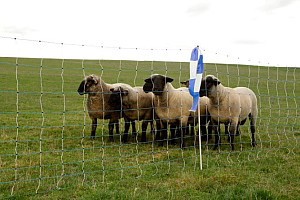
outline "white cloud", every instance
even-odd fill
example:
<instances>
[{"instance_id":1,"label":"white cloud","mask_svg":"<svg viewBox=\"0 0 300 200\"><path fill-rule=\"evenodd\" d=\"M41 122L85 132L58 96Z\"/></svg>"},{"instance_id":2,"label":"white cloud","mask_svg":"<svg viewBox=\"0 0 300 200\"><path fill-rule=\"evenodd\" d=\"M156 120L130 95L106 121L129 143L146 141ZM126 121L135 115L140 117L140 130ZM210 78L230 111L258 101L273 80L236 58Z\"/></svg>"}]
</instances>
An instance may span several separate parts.
<instances>
[{"instance_id":1,"label":"white cloud","mask_svg":"<svg viewBox=\"0 0 300 200\"><path fill-rule=\"evenodd\" d=\"M203 13L208 11L210 9L211 5L209 2L210 1L203 1L195 5L190 6L187 10L186 12L190 15L195 16L195 15L199 15L203 14Z\"/></svg>"},{"instance_id":2,"label":"white cloud","mask_svg":"<svg viewBox=\"0 0 300 200\"><path fill-rule=\"evenodd\" d=\"M297 1L298 0L265 0L263 6L262 4L261 9L265 11L269 11L281 8L283 8Z\"/></svg>"}]
</instances>

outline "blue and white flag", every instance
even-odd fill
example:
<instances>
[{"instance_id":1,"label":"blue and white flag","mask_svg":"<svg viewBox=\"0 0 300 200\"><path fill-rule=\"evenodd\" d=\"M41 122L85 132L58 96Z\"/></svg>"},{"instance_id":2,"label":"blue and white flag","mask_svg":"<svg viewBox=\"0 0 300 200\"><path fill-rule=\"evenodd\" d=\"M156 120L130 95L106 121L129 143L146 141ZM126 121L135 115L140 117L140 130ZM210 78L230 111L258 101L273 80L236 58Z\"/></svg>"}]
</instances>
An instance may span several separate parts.
<instances>
[{"instance_id":1,"label":"blue and white flag","mask_svg":"<svg viewBox=\"0 0 300 200\"><path fill-rule=\"evenodd\" d=\"M200 54L199 52L199 47L195 47L192 51L190 61L190 72L189 87L189 91L191 95L193 98L193 103L191 108L190 111L196 112L197 107L199 99L199 92L201 84L203 69L203 56L200 50Z\"/></svg>"}]
</instances>

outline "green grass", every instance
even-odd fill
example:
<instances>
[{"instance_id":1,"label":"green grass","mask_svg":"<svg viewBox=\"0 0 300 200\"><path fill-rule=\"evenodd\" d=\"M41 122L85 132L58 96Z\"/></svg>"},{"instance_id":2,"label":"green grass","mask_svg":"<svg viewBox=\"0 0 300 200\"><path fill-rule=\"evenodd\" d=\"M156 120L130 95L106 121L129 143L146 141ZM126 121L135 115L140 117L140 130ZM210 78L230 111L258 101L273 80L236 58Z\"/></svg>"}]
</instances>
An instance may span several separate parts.
<instances>
[{"instance_id":1,"label":"green grass","mask_svg":"<svg viewBox=\"0 0 300 200\"><path fill-rule=\"evenodd\" d=\"M138 86L143 85L143 80L153 73L166 74L174 79L174 87L180 87L179 82L189 78L188 63L119 61L92 61L43 59L41 69L41 59L18 59L17 80L16 79L16 58L0 58L0 133L0 198L38 198L67 199L71 198L94 199L144 199L148 198L165 199L300 199L299 152L299 139L300 133L299 120L300 90L299 83L300 69L216 64L205 64L205 74L213 74L219 77L223 85L232 87L243 86L251 88L258 97L259 114L257 136L258 147L251 148L248 122L242 128L242 135L236 138L236 152L229 152L229 144L222 144L220 151L212 151L213 140L203 146L203 171L199 171L199 148L194 146L194 138L188 138L187 149L181 151L178 146L160 147L150 142L146 144L136 144L135 138L130 137L130 143L120 145L120 136L116 135L114 144L108 141L107 121L98 121L99 125L96 134L97 138L94 142L89 139L91 122L84 110L84 97L77 94L77 89L84 75L93 74L102 75L103 80L109 83L122 82ZM64 96L65 98L65 121L63 126ZM224 135L221 142L228 143ZM16 113L17 96L19 113ZM146 138L151 141L152 137L149 133ZM15 196L10 196L13 187ZM44 122L41 111L41 104L43 109ZM16 160L15 150L16 146L18 155ZM120 129L124 129L123 120ZM17 178L15 183L15 175L17 171ZM38 187L38 194L34 193ZM62 65L64 70L62 75ZM17 95L17 85L19 90Z\"/></svg>"}]
</instances>

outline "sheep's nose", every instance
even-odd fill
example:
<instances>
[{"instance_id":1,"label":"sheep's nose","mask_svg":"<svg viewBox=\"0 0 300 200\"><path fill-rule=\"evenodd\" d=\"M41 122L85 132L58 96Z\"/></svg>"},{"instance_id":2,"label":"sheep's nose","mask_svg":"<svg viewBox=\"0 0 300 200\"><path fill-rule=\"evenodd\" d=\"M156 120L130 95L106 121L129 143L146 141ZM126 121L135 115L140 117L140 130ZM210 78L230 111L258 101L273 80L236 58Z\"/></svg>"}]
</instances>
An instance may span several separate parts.
<instances>
[{"instance_id":1,"label":"sheep's nose","mask_svg":"<svg viewBox=\"0 0 300 200\"><path fill-rule=\"evenodd\" d=\"M84 91L77 90L79 91L77 92L81 95L84 95Z\"/></svg>"}]
</instances>

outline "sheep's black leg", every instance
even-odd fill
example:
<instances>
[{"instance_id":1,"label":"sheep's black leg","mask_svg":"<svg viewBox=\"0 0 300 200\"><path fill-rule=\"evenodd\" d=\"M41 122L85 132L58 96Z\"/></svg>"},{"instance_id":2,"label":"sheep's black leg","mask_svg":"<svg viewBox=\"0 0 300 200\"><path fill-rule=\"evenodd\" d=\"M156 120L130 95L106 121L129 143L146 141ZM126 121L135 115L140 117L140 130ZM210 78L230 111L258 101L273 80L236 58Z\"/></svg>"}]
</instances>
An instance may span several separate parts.
<instances>
[{"instance_id":1,"label":"sheep's black leg","mask_svg":"<svg viewBox=\"0 0 300 200\"><path fill-rule=\"evenodd\" d=\"M177 129L176 125L172 124L171 126L170 124L170 129L171 135L170 144L174 144L175 142L175 133L177 130Z\"/></svg>"},{"instance_id":2,"label":"sheep's black leg","mask_svg":"<svg viewBox=\"0 0 300 200\"><path fill-rule=\"evenodd\" d=\"M146 132L148 124L148 123L149 122L144 120L142 123L142 135L141 142L146 142Z\"/></svg>"},{"instance_id":3,"label":"sheep's black leg","mask_svg":"<svg viewBox=\"0 0 300 200\"><path fill-rule=\"evenodd\" d=\"M155 130L153 121L151 119L150 122L150 129L151 135L155 134Z\"/></svg>"},{"instance_id":4,"label":"sheep's black leg","mask_svg":"<svg viewBox=\"0 0 300 200\"><path fill-rule=\"evenodd\" d=\"M120 134L119 127L119 120L117 119L114 123L116 131L116 134L119 135Z\"/></svg>"},{"instance_id":5,"label":"sheep's black leg","mask_svg":"<svg viewBox=\"0 0 300 200\"><path fill-rule=\"evenodd\" d=\"M230 142L230 134L228 128L228 124L224 124L225 128L225 135L229 136L228 137L227 141Z\"/></svg>"},{"instance_id":6,"label":"sheep's black leg","mask_svg":"<svg viewBox=\"0 0 300 200\"><path fill-rule=\"evenodd\" d=\"M220 127L219 122L215 121L213 123L213 127L215 134L215 141L214 150L215 150L219 149L221 140L220 137Z\"/></svg>"},{"instance_id":7,"label":"sheep's black leg","mask_svg":"<svg viewBox=\"0 0 300 200\"><path fill-rule=\"evenodd\" d=\"M95 138L95 134L97 126L97 118L93 118L92 120L92 124L91 139L94 140Z\"/></svg>"},{"instance_id":8,"label":"sheep's black leg","mask_svg":"<svg viewBox=\"0 0 300 200\"><path fill-rule=\"evenodd\" d=\"M250 112L249 117L250 123L250 127L252 135L252 147L255 147L257 145L255 137L255 120L252 116Z\"/></svg>"},{"instance_id":9,"label":"sheep's black leg","mask_svg":"<svg viewBox=\"0 0 300 200\"><path fill-rule=\"evenodd\" d=\"M211 139L212 139L212 133L213 127L211 119L208 125L208 134L207 132L208 136L208 140Z\"/></svg>"},{"instance_id":10,"label":"sheep's black leg","mask_svg":"<svg viewBox=\"0 0 300 200\"><path fill-rule=\"evenodd\" d=\"M161 128L162 129L160 120L156 120L156 132L155 141L159 141L161 138L161 130L162 132Z\"/></svg>"},{"instance_id":11,"label":"sheep's black leg","mask_svg":"<svg viewBox=\"0 0 300 200\"><path fill-rule=\"evenodd\" d=\"M241 134L240 127L240 123L237 124L236 132L236 136L239 136Z\"/></svg>"},{"instance_id":12,"label":"sheep's black leg","mask_svg":"<svg viewBox=\"0 0 300 200\"><path fill-rule=\"evenodd\" d=\"M114 141L113 136L114 122L113 124L112 120L110 120L108 125L109 127L109 140L113 142Z\"/></svg>"},{"instance_id":13,"label":"sheep's black leg","mask_svg":"<svg viewBox=\"0 0 300 200\"><path fill-rule=\"evenodd\" d=\"M201 140L206 141L208 141L208 137L207 133L206 126L205 124L200 124L201 136Z\"/></svg>"},{"instance_id":14,"label":"sheep's black leg","mask_svg":"<svg viewBox=\"0 0 300 200\"><path fill-rule=\"evenodd\" d=\"M119 135L120 135L119 128L119 121L117 121L113 124L115 124L116 134Z\"/></svg>"},{"instance_id":15,"label":"sheep's black leg","mask_svg":"<svg viewBox=\"0 0 300 200\"><path fill-rule=\"evenodd\" d=\"M123 136L122 141L122 142L126 143L128 140L128 134L130 126L130 121L126 118L124 118L125 122L125 127Z\"/></svg>"},{"instance_id":16,"label":"sheep's black leg","mask_svg":"<svg viewBox=\"0 0 300 200\"><path fill-rule=\"evenodd\" d=\"M191 130L191 136L194 136L195 135L194 130L194 126L195 128L194 124L190 124ZM186 129L189 130L189 129L190 128ZM187 132L187 134L188 134L188 133Z\"/></svg>"},{"instance_id":17,"label":"sheep's black leg","mask_svg":"<svg viewBox=\"0 0 300 200\"><path fill-rule=\"evenodd\" d=\"M180 147L182 150L185 146L185 135L186 129L184 127L180 127L181 131L181 138Z\"/></svg>"},{"instance_id":18,"label":"sheep's black leg","mask_svg":"<svg viewBox=\"0 0 300 200\"><path fill-rule=\"evenodd\" d=\"M137 132L136 131L135 121L133 121L135 120L131 121L132 127L132 135L135 136L136 136Z\"/></svg>"},{"instance_id":19,"label":"sheep's black leg","mask_svg":"<svg viewBox=\"0 0 300 200\"><path fill-rule=\"evenodd\" d=\"M237 124L230 123L229 132L230 142L231 150L234 151L234 137L237 126Z\"/></svg>"},{"instance_id":20,"label":"sheep's black leg","mask_svg":"<svg viewBox=\"0 0 300 200\"><path fill-rule=\"evenodd\" d=\"M161 139L160 137L161 141L160 144L162 147L165 139L166 139L168 132L168 128L167 123L163 122L162 121L161 132Z\"/></svg>"},{"instance_id":21,"label":"sheep's black leg","mask_svg":"<svg viewBox=\"0 0 300 200\"><path fill-rule=\"evenodd\" d=\"M175 128L176 129L175 134L177 138L180 138L181 136L181 132L179 126L178 127L179 123ZM170 126L170 128L171 128L171 127Z\"/></svg>"}]
</instances>

